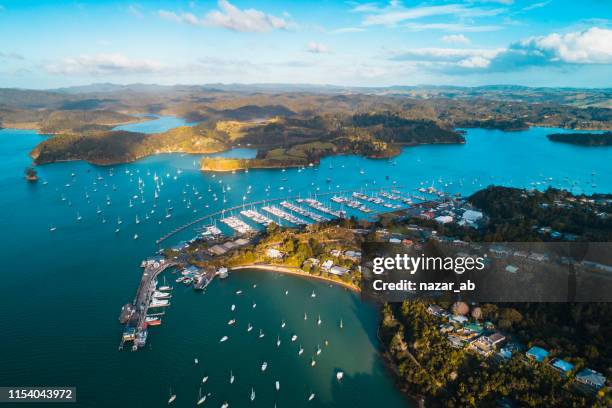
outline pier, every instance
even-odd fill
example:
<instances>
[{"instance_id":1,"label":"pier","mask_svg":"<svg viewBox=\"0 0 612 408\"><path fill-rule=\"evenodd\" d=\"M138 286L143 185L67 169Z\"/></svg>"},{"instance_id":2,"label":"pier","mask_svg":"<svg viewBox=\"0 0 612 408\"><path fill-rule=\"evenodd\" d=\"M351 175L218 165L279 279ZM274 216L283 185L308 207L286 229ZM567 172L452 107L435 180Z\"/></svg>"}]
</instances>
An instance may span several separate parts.
<instances>
[{"instance_id":1,"label":"pier","mask_svg":"<svg viewBox=\"0 0 612 408\"><path fill-rule=\"evenodd\" d=\"M165 241L177 234L195 225L221 217L227 212L236 211L255 206L284 201L301 199L302 195L295 195L290 197L270 198L233 206L195 219L185 224L178 227L159 238L155 243L159 246ZM313 194L317 197L324 197L326 196L350 193L352 193L356 190L352 189ZM386 186L384 187L373 187L365 189L357 189L360 191L375 191L373 192L402 188L401 186ZM413 198L418 198L416 197L410 196Z\"/></svg>"},{"instance_id":2,"label":"pier","mask_svg":"<svg viewBox=\"0 0 612 408\"><path fill-rule=\"evenodd\" d=\"M124 305L119 319L121 323L125 324L124 332L118 349L123 349L124 345L127 341L133 341L134 343L132 350L136 350L138 347L137 339L141 339L140 343L144 345L143 337L146 342L146 326L145 319L156 288L157 276L168 268L176 265L172 262L164 259L160 259L154 261L144 262L144 269L139 286L134 299L133 303Z\"/></svg>"}]
</instances>

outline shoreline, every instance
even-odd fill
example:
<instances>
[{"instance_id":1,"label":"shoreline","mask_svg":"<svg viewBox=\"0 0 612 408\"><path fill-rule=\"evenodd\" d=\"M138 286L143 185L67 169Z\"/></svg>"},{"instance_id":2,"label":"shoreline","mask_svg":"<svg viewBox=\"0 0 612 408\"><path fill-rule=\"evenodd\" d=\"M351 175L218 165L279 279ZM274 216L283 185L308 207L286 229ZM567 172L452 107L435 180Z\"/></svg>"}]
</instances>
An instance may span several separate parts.
<instances>
[{"instance_id":1,"label":"shoreline","mask_svg":"<svg viewBox=\"0 0 612 408\"><path fill-rule=\"evenodd\" d=\"M319 275L313 275L306 272L299 268L268 264L252 264L250 265L241 265L228 268L230 271L251 270L255 270L267 272L274 272L301 277L323 281L338 285L355 293L361 293L361 290L357 287L351 284Z\"/></svg>"}]
</instances>

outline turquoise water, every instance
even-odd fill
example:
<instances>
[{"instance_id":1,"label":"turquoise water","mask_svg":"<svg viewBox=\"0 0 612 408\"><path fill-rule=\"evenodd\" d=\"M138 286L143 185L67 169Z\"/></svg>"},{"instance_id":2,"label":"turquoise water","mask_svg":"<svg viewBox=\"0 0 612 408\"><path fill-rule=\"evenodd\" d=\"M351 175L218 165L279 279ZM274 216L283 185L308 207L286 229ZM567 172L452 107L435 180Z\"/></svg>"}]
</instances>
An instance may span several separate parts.
<instances>
[{"instance_id":1,"label":"turquoise water","mask_svg":"<svg viewBox=\"0 0 612 408\"><path fill-rule=\"evenodd\" d=\"M40 182L31 185L23 180L23 170L30 162L28 151L45 137L30 131L0 130L0 222L3 238L0 252L4 293L0 318L0 385L53 385L78 387L79 406L165 406L170 389L177 394L176 406L194 406L202 376L210 376L202 391L212 393L205 405L220 406L225 399L233 406L297 407L302 406L405 406L405 400L397 393L377 356L376 313L372 306L360 302L358 296L327 284L261 272L236 273L226 280L214 282L203 295L184 287L176 288L162 326L151 329L146 350L139 352L117 351L122 328L116 320L121 306L132 299L140 278L139 261L156 251L155 238L196 217L222 208L223 189L228 206L264 198L387 184L394 182L408 190L433 184L447 191L467 194L491 183L545 189L549 184L579 192L612 192L611 148L587 148L550 142L544 137L551 129L532 129L522 132L506 133L488 130L469 130L466 145L408 147L394 160L369 160L349 155L324 159L318 168L279 170L252 170L247 173L203 174L197 169L200 155L156 155L138 162L109 168L74 162L39 166ZM164 182L155 209L153 193L154 175ZM226 156L251 157L255 151L245 149L222 153ZM309 361L318 343L323 349L314 368ZM236 325L228 326L231 304L236 304ZM340 385L333 376L338 368L346 373ZM189 230L167 244L194 236ZM254 403L248 402L251 386L258 394ZM235 385L228 384L230 369L236 375ZM264 359L270 365L263 374L259 367ZM274 391L274 380L280 380L281 392ZM138 177L144 181L143 194L138 190ZM313 402L305 401L311 391L317 395ZM289 339L293 332L300 337L295 344ZM222 335L231 337L226 343L218 343ZM255 327L252 333L245 332L249 322ZM283 340L279 349L275 345L277 335ZM317 327L315 320L320 313L323 323ZM297 343L306 349L300 358ZM338 329L338 319L343 319L344 329ZM256 338L261 327L266 337ZM123 220L116 234L118 216ZM288 326L279 328L283 318Z\"/></svg>"},{"instance_id":2,"label":"turquoise water","mask_svg":"<svg viewBox=\"0 0 612 408\"><path fill-rule=\"evenodd\" d=\"M162 116L149 114L147 115L140 115L142 116L148 119L148 120L138 123L117 126L112 130L124 130L145 133L160 133L176 127L188 125L192 125L195 123L189 123L181 118L170 116Z\"/></svg>"}]
</instances>

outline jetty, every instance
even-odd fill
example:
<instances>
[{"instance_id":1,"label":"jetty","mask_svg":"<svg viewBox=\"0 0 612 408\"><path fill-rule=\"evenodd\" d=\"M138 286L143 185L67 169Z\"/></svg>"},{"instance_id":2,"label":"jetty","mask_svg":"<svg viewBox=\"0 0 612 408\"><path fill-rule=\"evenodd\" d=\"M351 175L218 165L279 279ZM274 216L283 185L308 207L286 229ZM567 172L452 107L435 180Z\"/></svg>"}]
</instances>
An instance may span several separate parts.
<instances>
[{"instance_id":1,"label":"jetty","mask_svg":"<svg viewBox=\"0 0 612 408\"><path fill-rule=\"evenodd\" d=\"M125 324L124 332L119 347L121 351L127 341L133 341L132 351L134 351L145 345L147 334L147 326L145 319L153 301L157 283L157 276L168 268L176 264L163 258L155 258L143 262L141 265L144 269L142 275L140 283L133 302L123 305L119 319L120 323Z\"/></svg>"},{"instance_id":2,"label":"jetty","mask_svg":"<svg viewBox=\"0 0 612 408\"><path fill-rule=\"evenodd\" d=\"M224 218L226 213L238 212L245 209L280 202L282 207L289 208L281 203L290 200L302 200L301 194L288 197L270 198L252 202L240 204L197 218L170 231L155 241L159 248L163 242L195 225L208 221L209 222L220 217ZM351 194L356 190L352 189L346 189L344 190L334 191L319 193L315 194L315 197L320 197L333 196L345 194ZM367 188L360 188L359 191L366 192L364 191L373 192L388 191L403 187L394 185L392 186L383 186ZM296 209L304 210L302 207L296 206L290 209L301 215L314 219L322 216L309 211L305 213ZM327 215L337 216L342 213L334 211L330 214L327 210Z\"/></svg>"}]
</instances>

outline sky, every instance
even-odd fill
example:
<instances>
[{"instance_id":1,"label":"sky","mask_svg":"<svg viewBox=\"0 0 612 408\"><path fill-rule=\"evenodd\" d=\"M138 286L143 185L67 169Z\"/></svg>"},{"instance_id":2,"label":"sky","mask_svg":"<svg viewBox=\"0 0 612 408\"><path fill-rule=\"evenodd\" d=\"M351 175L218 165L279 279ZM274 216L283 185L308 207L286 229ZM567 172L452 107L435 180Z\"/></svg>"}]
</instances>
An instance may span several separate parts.
<instances>
[{"instance_id":1,"label":"sky","mask_svg":"<svg viewBox=\"0 0 612 408\"><path fill-rule=\"evenodd\" d=\"M612 87L612 0L507 0L353 1L349 0L273 1L236 0L123 2L119 1L0 0L0 87L44 89L101 82L175 84L246 83L285 83L354 86L441 85L475 86L497 84L562 87Z\"/></svg>"}]
</instances>

